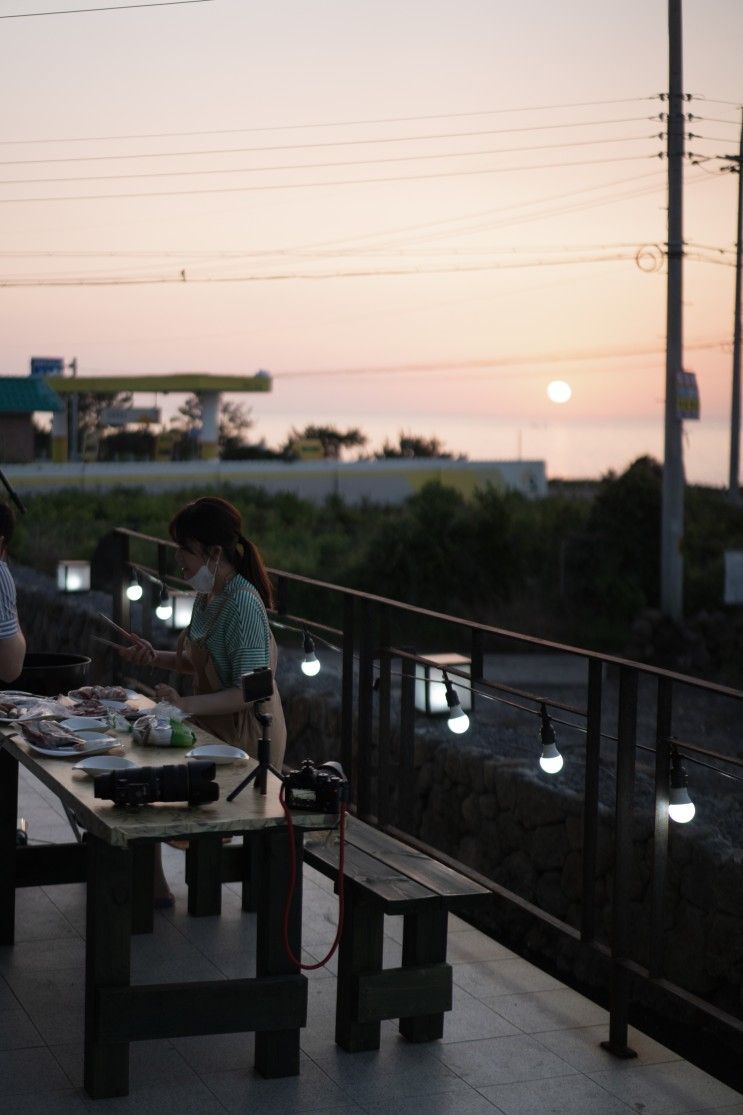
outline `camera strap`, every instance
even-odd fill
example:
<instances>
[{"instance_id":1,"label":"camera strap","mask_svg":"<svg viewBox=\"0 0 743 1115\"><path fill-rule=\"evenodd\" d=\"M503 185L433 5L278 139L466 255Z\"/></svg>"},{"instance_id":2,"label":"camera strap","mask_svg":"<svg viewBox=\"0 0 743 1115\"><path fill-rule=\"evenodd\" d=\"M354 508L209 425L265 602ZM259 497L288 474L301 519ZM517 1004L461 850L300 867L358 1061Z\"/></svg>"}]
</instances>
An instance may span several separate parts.
<instances>
[{"instance_id":1,"label":"camera strap","mask_svg":"<svg viewBox=\"0 0 743 1115\"><path fill-rule=\"evenodd\" d=\"M301 959L295 956L289 942L288 929L290 912L296 883L296 873L297 869L293 819L285 800L285 787L282 782L279 797L286 818L289 842L290 870L289 881L283 914L282 927L284 947L289 960L301 970L316 970L327 964L338 948L344 921L345 890L344 886L345 832L346 801L339 802L339 850L338 871L335 889L338 896L338 922L335 937L329 951L323 959L313 964L303 964Z\"/></svg>"}]
</instances>

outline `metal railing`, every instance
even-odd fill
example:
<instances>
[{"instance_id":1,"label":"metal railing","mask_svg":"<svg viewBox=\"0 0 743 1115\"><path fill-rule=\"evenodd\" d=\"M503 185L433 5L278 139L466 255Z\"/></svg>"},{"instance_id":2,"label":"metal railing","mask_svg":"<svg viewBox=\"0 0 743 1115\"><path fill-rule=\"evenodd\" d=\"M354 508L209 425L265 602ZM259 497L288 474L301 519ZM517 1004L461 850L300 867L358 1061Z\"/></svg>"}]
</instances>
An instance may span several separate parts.
<instances>
[{"instance_id":1,"label":"metal railing","mask_svg":"<svg viewBox=\"0 0 743 1115\"><path fill-rule=\"evenodd\" d=\"M742 691L679 673L522 634L279 570L269 570L276 586L275 626L309 630L340 652L341 762L351 776L357 815L441 859L488 886L497 897L608 960L610 1027L607 1048L619 1056L633 1055L628 1044L629 1009L633 980L645 981L694 1010L736 1042L743 1038L743 1020L664 977L664 900L669 852L669 783L672 751L743 783L743 760L674 736L674 712L678 691L690 688L709 698L743 702ZM470 687L476 700L495 700L522 712L538 714L543 704L560 724L579 732L585 741L582 795L582 895L579 926L572 924L417 838L408 822L414 789L415 697L416 666L438 665L408 646L397 646L393 633L402 620L439 625L467 640L471 665L469 672L446 666L455 684ZM495 642L532 651L576 656L586 663L586 705L574 705L485 677L485 647ZM648 963L644 966L631 956L631 929L636 763L639 750L654 751L651 888ZM615 785L613 805L613 882L610 943L600 939L596 921L596 888L599 835L601 748L605 740L615 745ZM155 566L143 567L161 579L178 580L167 572L169 542L118 527L114 579L114 620L128 627L129 607L125 592L132 566L131 545L155 547ZM651 749L638 743L637 730L641 680L644 689L652 685L655 711L655 737ZM617 734L603 729L607 670L617 676ZM312 616L295 614L291 607L292 594L313 599ZM393 677L399 679L399 700L393 700Z\"/></svg>"}]
</instances>

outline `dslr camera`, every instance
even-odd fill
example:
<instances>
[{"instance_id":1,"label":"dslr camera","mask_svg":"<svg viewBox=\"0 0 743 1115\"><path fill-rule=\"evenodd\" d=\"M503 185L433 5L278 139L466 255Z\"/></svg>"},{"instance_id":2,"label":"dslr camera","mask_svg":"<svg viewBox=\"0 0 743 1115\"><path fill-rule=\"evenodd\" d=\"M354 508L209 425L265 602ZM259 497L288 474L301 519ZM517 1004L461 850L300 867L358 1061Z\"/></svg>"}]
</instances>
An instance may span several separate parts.
<instances>
[{"instance_id":1,"label":"dslr camera","mask_svg":"<svg viewBox=\"0 0 743 1115\"><path fill-rule=\"evenodd\" d=\"M186 764L131 768L122 770L114 770L94 778L94 797L108 799L121 806L134 806L157 802L185 802L190 806L216 801L219 797L219 785L215 780L216 763L204 760L189 760Z\"/></svg>"},{"instance_id":2,"label":"dslr camera","mask_svg":"<svg viewBox=\"0 0 743 1115\"><path fill-rule=\"evenodd\" d=\"M338 814L341 802L349 801L349 784L341 765L336 762L327 762L316 767L310 758L302 762L300 769L288 772L284 777L284 788L285 802L290 809L309 810L329 814Z\"/></svg>"}]
</instances>

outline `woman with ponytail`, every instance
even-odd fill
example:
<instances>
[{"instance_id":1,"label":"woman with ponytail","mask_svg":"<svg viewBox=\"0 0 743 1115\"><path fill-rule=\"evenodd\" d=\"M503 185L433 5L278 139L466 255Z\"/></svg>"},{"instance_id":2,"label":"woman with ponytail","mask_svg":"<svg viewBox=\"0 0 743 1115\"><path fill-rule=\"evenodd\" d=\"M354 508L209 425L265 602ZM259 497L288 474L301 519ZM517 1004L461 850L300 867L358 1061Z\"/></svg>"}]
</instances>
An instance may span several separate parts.
<instances>
[{"instance_id":1,"label":"woman with ponytail","mask_svg":"<svg viewBox=\"0 0 743 1115\"><path fill-rule=\"evenodd\" d=\"M243 536L240 512L232 504L218 497L203 497L184 506L173 518L169 527L171 537L177 545L176 558L183 577L197 592L190 626L181 634L176 651L157 651L149 641L132 634L133 644L118 651L126 660L191 676L191 695L184 696L167 684L156 685L156 696L182 709L199 726L228 743L249 750L254 756L261 731L252 706L244 702L240 676L259 667L270 667L274 676L274 693L263 709L272 716L270 764L281 770L286 742L285 720L276 681L277 647L268 622L267 609L272 608L272 587L262 559L255 545ZM155 862L155 907L168 908L174 904L158 855Z\"/></svg>"},{"instance_id":2,"label":"woman with ponytail","mask_svg":"<svg viewBox=\"0 0 743 1115\"><path fill-rule=\"evenodd\" d=\"M176 651L158 651L147 641L137 636L135 645L122 651L124 656L133 661L192 676L192 695L183 696L166 684L156 686L157 697L177 705L201 727L228 743L248 749L256 745L262 731L251 706L244 704L240 676L258 667L270 667L275 675L277 651L266 613L272 606L272 587L262 559L255 545L243 536L240 511L224 499L209 496L192 501L176 513L169 526L170 536L177 545L176 558L183 577L197 592L190 625L181 635ZM282 707L274 679L274 694L265 709L272 716L270 764L281 770L286 742L286 731Z\"/></svg>"}]
</instances>

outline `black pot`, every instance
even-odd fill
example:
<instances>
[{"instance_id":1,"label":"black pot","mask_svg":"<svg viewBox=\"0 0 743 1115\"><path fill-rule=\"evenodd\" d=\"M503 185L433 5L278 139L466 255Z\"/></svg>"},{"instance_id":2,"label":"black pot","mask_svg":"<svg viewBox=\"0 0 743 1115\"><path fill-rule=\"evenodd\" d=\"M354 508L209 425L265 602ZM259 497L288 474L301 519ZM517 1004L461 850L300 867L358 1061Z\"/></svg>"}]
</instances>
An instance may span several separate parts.
<instances>
[{"instance_id":1,"label":"black pot","mask_svg":"<svg viewBox=\"0 0 743 1115\"><path fill-rule=\"evenodd\" d=\"M24 690L41 696L55 696L84 685L91 658L85 656L59 653L29 652L25 657L22 672L14 681L0 684L0 689L13 689Z\"/></svg>"}]
</instances>

